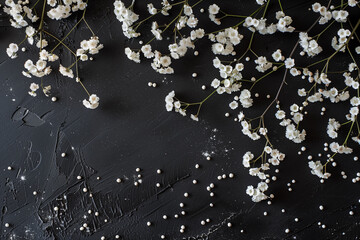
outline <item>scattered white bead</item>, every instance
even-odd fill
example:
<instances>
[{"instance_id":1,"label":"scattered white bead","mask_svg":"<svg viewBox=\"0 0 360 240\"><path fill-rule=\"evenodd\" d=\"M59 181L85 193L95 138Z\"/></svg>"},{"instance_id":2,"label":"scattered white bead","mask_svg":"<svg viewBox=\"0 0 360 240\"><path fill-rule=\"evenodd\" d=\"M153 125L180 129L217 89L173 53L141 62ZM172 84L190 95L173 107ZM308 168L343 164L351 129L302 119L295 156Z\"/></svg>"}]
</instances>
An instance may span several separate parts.
<instances>
[{"instance_id":1,"label":"scattered white bead","mask_svg":"<svg viewBox=\"0 0 360 240\"><path fill-rule=\"evenodd\" d=\"M51 99L53 102L57 101L57 98L56 97L52 97Z\"/></svg>"}]
</instances>

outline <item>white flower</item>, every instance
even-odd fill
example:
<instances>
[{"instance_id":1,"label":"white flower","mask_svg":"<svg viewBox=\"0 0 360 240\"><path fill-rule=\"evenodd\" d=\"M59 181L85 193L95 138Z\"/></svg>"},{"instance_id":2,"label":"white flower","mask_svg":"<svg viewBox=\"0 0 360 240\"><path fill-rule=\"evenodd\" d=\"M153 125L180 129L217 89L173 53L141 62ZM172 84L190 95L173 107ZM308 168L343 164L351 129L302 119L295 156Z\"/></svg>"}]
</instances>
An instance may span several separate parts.
<instances>
[{"instance_id":1,"label":"white flower","mask_svg":"<svg viewBox=\"0 0 360 240\"><path fill-rule=\"evenodd\" d=\"M157 13L157 9L154 7L152 3L149 3L148 5L147 3L148 11L151 15L153 15Z\"/></svg>"},{"instance_id":2,"label":"white flower","mask_svg":"<svg viewBox=\"0 0 360 240\"><path fill-rule=\"evenodd\" d=\"M252 185L248 185L250 186L247 186L246 193L247 194L250 196L253 196L255 192L254 187Z\"/></svg>"},{"instance_id":3,"label":"white flower","mask_svg":"<svg viewBox=\"0 0 360 240\"><path fill-rule=\"evenodd\" d=\"M8 56L12 59L16 58L17 57L17 53L19 49L17 44L13 43L10 43L8 48L6 50Z\"/></svg>"},{"instance_id":4,"label":"white flower","mask_svg":"<svg viewBox=\"0 0 360 240\"><path fill-rule=\"evenodd\" d=\"M324 167L321 163L320 161L315 161L317 162L312 161L311 160L308 164L312 174L318 176L319 178L323 178L325 179L329 178L331 174L329 173L323 173L323 169Z\"/></svg>"},{"instance_id":5,"label":"white flower","mask_svg":"<svg viewBox=\"0 0 360 240\"><path fill-rule=\"evenodd\" d=\"M165 97L165 104L167 111L172 111L174 106L173 104L174 102L175 93L176 92L172 91Z\"/></svg>"},{"instance_id":6,"label":"white flower","mask_svg":"<svg viewBox=\"0 0 360 240\"><path fill-rule=\"evenodd\" d=\"M66 68L60 64L59 71L62 75L70 78L74 78L74 75L72 70L67 68Z\"/></svg>"},{"instance_id":7,"label":"white flower","mask_svg":"<svg viewBox=\"0 0 360 240\"><path fill-rule=\"evenodd\" d=\"M233 110L237 108L238 108L238 102L234 101L232 101L229 105L229 107Z\"/></svg>"},{"instance_id":8,"label":"white flower","mask_svg":"<svg viewBox=\"0 0 360 240\"><path fill-rule=\"evenodd\" d=\"M192 120L197 121L199 121L198 116L196 115L191 114L190 116Z\"/></svg>"},{"instance_id":9,"label":"white flower","mask_svg":"<svg viewBox=\"0 0 360 240\"><path fill-rule=\"evenodd\" d=\"M240 97L240 102L244 108L248 108L252 106L253 102L253 100L251 98L251 92L249 90L245 89L241 92L239 99Z\"/></svg>"},{"instance_id":10,"label":"white flower","mask_svg":"<svg viewBox=\"0 0 360 240\"><path fill-rule=\"evenodd\" d=\"M137 63L140 63L140 53L138 52L133 51L128 47L126 48L125 49L125 53L128 58L129 59Z\"/></svg>"},{"instance_id":11,"label":"white flower","mask_svg":"<svg viewBox=\"0 0 360 240\"><path fill-rule=\"evenodd\" d=\"M30 88L30 90L35 91L39 89L39 85L34 83L31 83Z\"/></svg>"},{"instance_id":12,"label":"white flower","mask_svg":"<svg viewBox=\"0 0 360 240\"><path fill-rule=\"evenodd\" d=\"M214 88L218 88L220 85L220 81L216 78L211 82L211 86Z\"/></svg>"},{"instance_id":13,"label":"white flower","mask_svg":"<svg viewBox=\"0 0 360 240\"><path fill-rule=\"evenodd\" d=\"M167 67L171 64L171 58L167 56L163 56L160 58L160 62L162 66Z\"/></svg>"},{"instance_id":14,"label":"white flower","mask_svg":"<svg viewBox=\"0 0 360 240\"><path fill-rule=\"evenodd\" d=\"M224 45L220 43L217 43L212 45L212 50L214 54L222 54L224 50Z\"/></svg>"},{"instance_id":15,"label":"white flower","mask_svg":"<svg viewBox=\"0 0 360 240\"><path fill-rule=\"evenodd\" d=\"M92 109L96 109L99 105L99 97L97 95L93 94L89 96L89 100L84 99L83 101L83 105L87 108Z\"/></svg>"},{"instance_id":16,"label":"white flower","mask_svg":"<svg viewBox=\"0 0 360 240\"><path fill-rule=\"evenodd\" d=\"M268 189L268 185L264 182L259 182L257 188L259 190L262 192L264 192Z\"/></svg>"},{"instance_id":17,"label":"white flower","mask_svg":"<svg viewBox=\"0 0 360 240\"><path fill-rule=\"evenodd\" d=\"M285 118L285 112L282 110L278 110L275 115L277 119L279 119L280 120Z\"/></svg>"},{"instance_id":18,"label":"white flower","mask_svg":"<svg viewBox=\"0 0 360 240\"><path fill-rule=\"evenodd\" d=\"M213 5L210 5L208 10L209 12L209 14L213 14L214 15L218 14L220 9L216 4L211 4Z\"/></svg>"},{"instance_id":19,"label":"white flower","mask_svg":"<svg viewBox=\"0 0 360 240\"><path fill-rule=\"evenodd\" d=\"M295 64L295 63L294 59L290 58L287 58L285 61L285 67L289 69L293 67Z\"/></svg>"},{"instance_id":20,"label":"white flower","mask_svg":"<svg viewBox=\"0 0 360 240\"><path fill-rule=\"evenodd\" d=\"M272 55L273 59L277 62L282 60L283 58L282 53L281 55L281 50L279 49L275 51Z\"/></svg>"}]
</instances>

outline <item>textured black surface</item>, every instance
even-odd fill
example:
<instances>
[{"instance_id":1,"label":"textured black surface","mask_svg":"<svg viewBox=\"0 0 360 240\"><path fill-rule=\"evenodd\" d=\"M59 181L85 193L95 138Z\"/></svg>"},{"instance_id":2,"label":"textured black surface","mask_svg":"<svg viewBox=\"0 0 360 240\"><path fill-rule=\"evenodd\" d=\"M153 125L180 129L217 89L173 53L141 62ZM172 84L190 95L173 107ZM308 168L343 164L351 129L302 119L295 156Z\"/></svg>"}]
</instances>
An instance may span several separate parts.
<instances>
[{"instance_id":1,"label":"textured black surface","mask_svg":"<svg viewBox=\"0 0 360 240\"><path fill-rule=\"evenodd\" d=\"M36 51L20 55L16 60L9 60L4 51L10 42L20 42L24 32L9 27L7 16L2 13L0 21L0 78L1 84L0 145L1 183L0 187L1 223L1 239L98 239L102 236L112 240L117 233L124 239L159 239L163 233L167 239L304 239L360 239L359 187L348 179L342 180L340 171L349 172L349 179L359 170L359 163L352 160L354 155L359 155L359 148L354 147L354 154L337 158L338 167L332 170L333 176L323 184L308 169L306 155L322 153L327 117L344 115L338 110L347 105L318 104L309 108L309 117L304 123L309 132L306 153L300 156L296 154L303 144L295 145L284 139L284 129L269 120L268 127L274 130L271 136L287 157L279 167L278 180L270 184L270 192L276 195L270 206L265 202L254 204L245 193L246 185L258 183L242 166L242 155L249 150L260 151L262 144L248 139L241 134L241 126L230 118L225 118L232 96L214 96L203 108L198 123L165 110L164 97L173 89L184 99L199 101L211 90L201 91L201 85L208 84L218 74L212 66L213 55L209 50L209 43L205 40L197 44L198 58L191 54L174 64L175 75L165 77L154 72L148 63L136 64L125 59L124 46L138 46L138 40L126 40L121 31L121 24L115 19L111 0L90 1L86 17L105 47L93 61L80 65L80 74L90 92L96 93L101 99L100 107L93 111L85 109L80 101L87 97L75 81L53 74L46 79L54 88L53 95L59 99L54 103L44 96L33 98L27 94L30 81L21 75L24 61L31 56L36 59ZM284 10L294 19L294 25L299 30L306 30L317 18L307 10L313 1L283 1ZM296 35L276 34L263 43L263 37L253 43L258 52L268 51L268 56L280 46L288 55L297 40ZM283 72L278 72L254 89L261 94L257 100L258 107L249 111L249 116L260 114L270 101L264 96L276 94ZM239 14L248 13L257 7L252 1L227 1L219 1L219 6L226 11ZM75 15L50 29L59 36L64 36L80 16ZM67 44L76 48L80 40L89 38L90 34L82 24L71 36ZM294 97L292 93L299 85L292 78L282 90L284 105L292 103L284 100ZM140 167L143 183L136 188L133 183L139 173L134 170ZM145 2L138 0L134 8L140 13L145 11ZM235 173L234 179L217 180L217 175ZM250 34L245 30L245 37L240 47L245 51ZM206 187L211 183L215 184L214 197L210 197ZM64 51L61 55L63 62L70 61L70 55ZM180 201L185 204L186 215L181 217ZM147 88L147 81L158 83L158 88ZM321 106L327 106L326 117L320 117ZM212 1L203 1L195 11L202 7L206 8ZM78 230L86 221L90 232ZM206 161L203 152L211 152L212 160ZM293 179L297 180L289 193L287 185ZM208 218L212 220L203 227L199 222ZM179 233L181 224L187 226L184 234ZM274 11L277 7L275 0L269 8ZM190 77L194 71L200 75L195 79ZM152 37L143 31L145 41ZM209 28L218 29L214 24L208 22ZM326 225L325 230L318 226L318 222ZM161 44L155 43L152 48L161 48ZM284 232L285 228L291 229L289 235ZM157 174L156 169L162 169L163 174ZM82 192L83 187L90 189L87 193ZM319 205L324 205L324 211L319 211ZM52 209L56 206L60 207L58 213ZM67 154L64 159L60 156L63 151ZM199 180L197 185L192 184L193 179ZM224 21L223 26L229 26L230 22ZM122 183L115 183L120 176ZM182 195L189 192L189 199ZM149 221L153 224L149 227L145 224ZM350 210L354 211L354 216L349 215ZM168 220L161 218L166 213ZM195 170L196 162L201 166ZM173 214L180 214L177 220ZM229 221L233 227L226 227ZM3 226L9 222L9 229ZM262 215L265 210L269 216ZM11 165L13 170L6 170ZM99 216L93 215L98 210ZM33 191L39 192L35 197ZM161 187L154 186L159 182Z\"/></svg>"}]
</instances>

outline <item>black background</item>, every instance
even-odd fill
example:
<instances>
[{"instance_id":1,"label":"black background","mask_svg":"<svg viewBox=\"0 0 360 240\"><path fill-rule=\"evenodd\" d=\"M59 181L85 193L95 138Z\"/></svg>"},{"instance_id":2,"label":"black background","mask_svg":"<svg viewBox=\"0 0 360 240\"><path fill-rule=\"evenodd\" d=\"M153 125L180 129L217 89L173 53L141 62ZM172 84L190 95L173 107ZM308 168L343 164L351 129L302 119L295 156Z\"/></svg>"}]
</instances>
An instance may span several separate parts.
<instances>
[{"instance_id":1,"label":"black background","mask_svg":"<svg viewBox=\"0 0 360 240\"><path fill-rule=\"evenodd\" d=\"M213 56L208 40L196 42L199 56L195 57L191 52L184 58L174 63L175 75L165 76L155 73L147 61L137 64L128 60L124 54L126 45L137 49L139 39L128 40L123 36L120 24L113 13L113 0L89 1L86 18L105 47L94 60L80 65L80 75L89 91L100 96L100 107L94 111L83 108L81 101L87 96L75 81L53 73L45 81L53 86L52 96L57 96L58 101L54 102L42 95L34 98L27 94L29 84L39 79L28 79L22 76L23 63L29 58L36 59L38 50L31 48L13 61L6 56L5 50L10 42L20 42L24 35L23 30L10 28L7 15L1 12L0 29L0 75L1 83L0 168L1 239L98 239L102 236L112 240L117 233L124 239L158 239L163 234L169 239L360 239L359 217L359 186L351 182L359 168L359 163L352 160L359 152L359 147L352 143L355 152L349 156L337 156L337 168L329 168L334 175L322 185L307 166L307 155L323 153L323 143L331 141L326 135L326 125L328 117L337 117L343 121L350 104L316 104L308 108L309 114L303 125L308 131L307 144L292 144L284 138L284 130L273 118L274 108L270 112L265 125L271 130L270 135L277 147L287 155L286 159L279 167L276 181L271 183L269 192L276 195L270 206L266 201L256 204L244 193L248 184L257 184L257 179L248 175L242 164L242 156L248 149L259 155L263 143L252 141L242 135L240 124L233 121L238 111L230 111L228 104L234 96L215 95L202 107L199 123L166 111L164 97L173 89L181 99L196 102L207 96L211 90L200 90L203 83L209 87L211 80L219 75L212 65ZM297 34L277 34L264 37L257 35L252 48L270 58L272 52L281 47L285 56L289 54L297 39ZM292 16L297 30L304 32L318 17L309 11L312 1L282 1L286 14ZM255 99L256 107L247 111L248 116L258 116L270 102L266 95L274 96L281 82L283 70L266 79L253 90L261 95ZM249 14L257 8L255 1L227 1L217 2L224 11L235 14ZM281 95L284 109L294 102L302 103L293 93L301 86L309 86L300 78L290 78ZM46 28L61 37L67 33L81 16L81 12L59 23L47 22ZM207 13L199 13L200 8L205 8L213 2L203 1L194 11L201 21L199 26L214 30L231 26L234 19L225 20L220 27L207 20ZM82 23L65 43L76 49L80 41L92 36ZM146 1L137 1L134 10L142 16L146 16ZM241 53L246 49L249 39L249 31L241 29L245 37L236 52ZM145 42L152 38L148 23L139 29ZM133 185L137 167L141 168L143 183L137 187ZM71 55L63 50L60 54L63 65L71 64ZM279 7L274 0L269 7L269 19L274 21L273 14ZM235 173L234 179L217 180L217 175ZM215 184L214 197L210 197L206 187L211 183ZM153 49L164 49L167 41L153 43ZM341 57L334 65L342 69L347 67ZM181 217L180 201L185 204L186 215ZM212 160L206 161L203 152L212 152ZM89 226L90 232L78 230L86 222ZM158 87L152 89L146 85L149 81L157 83ZM287 185L292 179L296 180L290 193ZM324 105L327 109L325 116L320 116L320 110ZM246 77L257 76L249 67ZM296 153L305 145L307 149L301 156ZM342 180L340 171L345 171L349 179ZM181 224L187 226L184 234L179 233ZM200 222L208 218L212 220L203 227ZM27 117L23 118L20 111L29 110ZM355 13L351 20L354 24L359 16ZM332 52L330 47L324 50L326 56ZM122 184L115 183L118 177L123 179ZM331 32L324 44L336 33ZM224 117L225 112L230 112L231 118ZM68 155L64 159L60 156L63 151ZM163 174L156 174L156 169L162 169ZM155 186L156 182L162 183L160 189ZM53 210L54 206L60 207L58 213ZM190 77L193 72L198 74L197 78ZM83 187L90 189L87 193L82 192ZM192 184L193 179L199 180L197 185ZM325 210L319 211L319 205L323 205ZM327 225L324 230L318 222ZM182 195L189 192L189 199ZM354 216L349 215L350 210L354 211ZM166 213L168 220L161 218ZM177 220L173 214L180 214ZM291 233L284 233L288 227ZM194 167L198 162L200 169ZM208 206L212 201L214 208ZM265 210L269 216L262 215ZM153 223L149 228L147 221ZM11 165L13 170L6 170ZM92 214L86 213L91 208ZM35 197L33 191L39 192ZM93 214L99 212L98 218ZM226 225L232 223L231 229Z\"/></svg>"}]
</instances>

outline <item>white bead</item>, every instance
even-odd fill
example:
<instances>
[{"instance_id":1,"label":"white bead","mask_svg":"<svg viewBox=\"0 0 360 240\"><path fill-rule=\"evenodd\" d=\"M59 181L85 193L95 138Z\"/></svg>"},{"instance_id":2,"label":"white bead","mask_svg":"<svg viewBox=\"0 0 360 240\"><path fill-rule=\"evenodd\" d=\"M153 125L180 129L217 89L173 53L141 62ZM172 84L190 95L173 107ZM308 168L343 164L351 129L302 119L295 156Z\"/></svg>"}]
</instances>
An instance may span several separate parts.
<instances>
[{"instance_id":1,"label":"white bead","mask_svg":"<svg viewBox=\"0 0 360 240\"><path fill-rule=\"evenodd\" d=\"M52 97L51 99L53 102L57 101L57 98L56 97Z\"/></svg>"}]
</instances>

